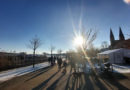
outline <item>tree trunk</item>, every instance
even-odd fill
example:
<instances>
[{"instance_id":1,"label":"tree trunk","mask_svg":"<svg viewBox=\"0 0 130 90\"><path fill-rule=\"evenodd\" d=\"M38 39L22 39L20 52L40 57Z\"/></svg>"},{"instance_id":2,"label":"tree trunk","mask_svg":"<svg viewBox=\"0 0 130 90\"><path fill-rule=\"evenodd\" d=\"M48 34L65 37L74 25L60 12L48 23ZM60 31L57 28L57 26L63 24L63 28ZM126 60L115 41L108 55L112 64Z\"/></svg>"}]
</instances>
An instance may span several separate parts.
<instances>
[{"instance_id":1,"label":"tree trunk","mask_svg":"<svg viewBox=\"0 0 130 90\"><path fill-rule=\"evenodd\" d=\"M51 58L52 56L52 49L51 51Z\"/></svg>"},{"instance_id":2,"label":"tree trunk","mask_svg":"<svg viewBox=\"0 0 130 90\"><path fill-rule=\"evenodd\" d=\"M33 57L33 69L35 65L35 50L34 48Z\"/></svg>"}]
</instances>

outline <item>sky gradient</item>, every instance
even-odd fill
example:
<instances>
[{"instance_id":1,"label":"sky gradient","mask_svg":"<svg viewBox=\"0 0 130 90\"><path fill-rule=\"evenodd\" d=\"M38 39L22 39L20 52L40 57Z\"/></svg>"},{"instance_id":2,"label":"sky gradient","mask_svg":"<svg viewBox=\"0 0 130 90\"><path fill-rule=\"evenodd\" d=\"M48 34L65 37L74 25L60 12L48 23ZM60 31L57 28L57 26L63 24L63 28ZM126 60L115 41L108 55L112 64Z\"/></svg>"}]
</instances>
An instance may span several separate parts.
<instances>
[{"instance_id":1,"label":"sky gradient","mask_svg":"<svg viewBox=\"0 0 130 90\"><path fill-rule=\"evenodd\" d=\"M121 26L126 38L129 38L130 36L129 36L125 34L130 34L130 1L128 0L0 0L0 51L3 50L8 51L25 52L32 53L30 52L32 51L25 46L29 44L29 40L35 36L36 35L40 38L43 44L42 45L38 50L38 53L46 52L50 52L49 51L50 44L53 44L56 48L57 49L61 49L64 51L74 48L72 42L74 36L73 31L74 31L73 24L75 27L77 31L79 28L79 23L80 19L82 21L82 25L86 30L90 29L90 28L98 31L98 36L94 43L95 46L98 47L100 46L102 41L108 41L109 43L109 31L111 27L112 29L116 39L118 39L119 30L119 26Z\"/></svg>"}]
</instances>

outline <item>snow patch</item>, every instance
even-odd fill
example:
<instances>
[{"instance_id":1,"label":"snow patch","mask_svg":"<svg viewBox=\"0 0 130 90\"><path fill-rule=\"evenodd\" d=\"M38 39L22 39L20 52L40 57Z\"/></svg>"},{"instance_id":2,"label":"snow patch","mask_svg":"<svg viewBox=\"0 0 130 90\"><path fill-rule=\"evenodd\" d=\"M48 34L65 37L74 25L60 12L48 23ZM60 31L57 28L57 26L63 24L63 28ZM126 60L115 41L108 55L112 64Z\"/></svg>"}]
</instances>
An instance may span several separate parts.
<instances>
[{"instance_id":1,"label":"snow patch","mask_svg":"<svg viewBox=\"0 0 130 90\"><path fill-rule=\"evenodd\" d=\"M130 66L126 65L128 66L124 65L119 65L113 64L113 71L119 73L130 73Z\"/></svg>"},{"instance_id":2,"label":"snow patch","mask_svg":"<svg viewBox=\"0 0 130 90\"><path fill-rule=\"evenodd\" d=\"M31 66L24 67L18 68L12 70L4 71L0 73L0 82L2 82L13 78L19 76L32 72L37 70L43 68L50 66L51 65L47 62L43 62L45 63L36 64L34 68Z\"/></svg>"}]
</instances>

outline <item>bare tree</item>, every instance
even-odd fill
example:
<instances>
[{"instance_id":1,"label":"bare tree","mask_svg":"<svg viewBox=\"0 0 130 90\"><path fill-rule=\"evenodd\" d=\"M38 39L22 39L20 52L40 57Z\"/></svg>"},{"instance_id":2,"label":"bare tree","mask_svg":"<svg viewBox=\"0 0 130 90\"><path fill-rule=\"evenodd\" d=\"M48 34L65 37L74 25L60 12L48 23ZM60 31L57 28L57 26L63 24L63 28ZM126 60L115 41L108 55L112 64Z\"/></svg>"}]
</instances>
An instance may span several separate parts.
<instances>
[{"instance_id":1,"label":"bare tree","mask_svg":"<svg viewBox=\"0 0 130 90\"><path fill-rule=\"evenodd\" d=\"M82 53L82 55L86 53L87 49L93 45L94 44L92 44L95 39L96 39L97 35L97 31L95 31L91 29L87 31L83 30L79 31L81 32L80 35L81 36L83 37L83 42L81 46L77 48L77 50L81 55Z\"/></svg>"},{"instance_id":2,"label":"bare tree","mask_svg":"<svg viewBox=\"0 0 130 90\"><path fill-rule=\"evenodd\" d=\"M45 52L43 52L43 56L46 57L47 57L47 53Z\"/></svg>"},{"instance_id":3,"label":"bare tree","mask_svg":"<svg viewBox=\"0 0 130 90\"><path fill-rule=\"evenodd\" d=\"M125 34L129 37L127 38L130 39L130 34Z\"/></svg>"},{"instance_id":4,"label":"bare tree","mask_svg":"<svg viewBox=\"0 0 130 90\"><path fill-rule=\"evenodd\" d=\"M90 46L91 46L93 42L96 38L97 36L97 32L91 29L87 31L83 30L82 29L82 33L81 33L84 39L83 47L85 50Z\"/></svg>"},{"instance_id":5,"label":"bare tree","mask_svg":"<svg viewBox=\"0 0 130 90\"><path fill-rule=\"evenodd\" d=\"M88 54L86 53L88 53L87 49L91 46L93 45L93 41L96 39L97 35L97 31L91 29L86 31L82 29L81 30L79 34L80 34L80 35L83 39L83 41L81 45L77 48L77 54L78 52L77 56L79 56L75 59L79 58L78 59L77 61L83 63L81 64L85 64L83 65L86 72L86 59L87 61L90 65L94 71L95 71L95 70L91 61L89 57L88 59Z\"/></svg>"},{"instance_id":6,"label":"bare tree","mask_svg":"<svg viewBox=\"0 0 130 90\"><path fill-rule=\"evenodd\" d=\"M95 57L96 57L98 52L99 52L99 49L95 47L92 45L91 45L87 51L87 54L90 58Z\"/></svg>"},{"instance_id":7,"label":"bare tree","mask_svg":"<svg viewBox=\"0 0 130 90\"><path fill-rule=\"evenodd\" d=\"M60 56L61 57L62 50L60 49L59 48L57 52Z\"/></svg>"},{"instance_id":8,"label":"bare tree","mask_svg":"<svg viewBox=\"0 0 130 90\"><path fill-rule=\"evenodd\" d=\"M93 44L94 41L97 38L97 31L91 29L87 31L82 31L82 35L84 39L84 42L82 46L82 51L87 61L87 60L90 66L95 73L97 75L96 71L90 59L88 58L88 53L87 50L89 47L91 47ZM86 67L86 64L84 65ZM84 62L84 63L86 63ZM83 60L84 61L84 60ZM86 69L86 68L85 69Z\"/></svg>"},{"instance_id":9,"label":"bare tree","mask_svg":"<svg viewBox=\"0 0 130 90\"><path fill-rule=\"evenodd\" d=\"M55 46L52 45L50 46L51 58L54 50L55 50Z\"/></svg>"},{"instance_id":10,"label":"bare tree","mask_svg":"<svg viewBox=\"0 0 130 90\"><path fill-rule=\"evenodd\" d=\"M104 49L108 48L109 46L108 42L107 41L103 41L101 45L101 48Z\"/></svg>"},{"instance_id":11,"label":"bare tree","mask_svg":"<svg viewBox=\"0 0 130 90\"><path fill-rule=\"evenodd\" d=\"M33 69L35 65L35 57L36 51L41 45L41 40L36 36L30 40L29 43L28 48L32 49L33 51Z\"/></svg>"}]
</instances>

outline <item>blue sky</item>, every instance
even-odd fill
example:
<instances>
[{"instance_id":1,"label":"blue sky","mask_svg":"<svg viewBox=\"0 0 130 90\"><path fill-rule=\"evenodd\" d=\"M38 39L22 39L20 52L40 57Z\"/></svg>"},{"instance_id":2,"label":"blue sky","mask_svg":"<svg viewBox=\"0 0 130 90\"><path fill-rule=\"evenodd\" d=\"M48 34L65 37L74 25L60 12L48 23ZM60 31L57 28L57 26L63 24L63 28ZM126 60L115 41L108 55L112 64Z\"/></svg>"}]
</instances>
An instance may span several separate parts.
<instances>
[{"instance_id":1,"label":"blue sky","mask_svg":"<svg viewBox=\"0 0 130 90\"><path fill-rule=\"evenodd\" d=\"M87 30L91 28L95 30L98 30L98 36L94 43L95 46L99 47L102 41L108 41L109 43L109 34L110 26L112 29L116 39L118 39L118 35L119 27L120 25L125 35L126 34L130 34L130 4L126 3L122 0L0 0L0 46L1 50L9 51L14 50L17 52L21 52L24 51L30 53L32 51L25 46L29 43L30 39L36 35L40 38L43 44L38 50L38 53L47 52L48 52L51 43L52 44L57 48L55 49L61 49L64 51L74 48L72 42L73 36L74 38L72 23L73 22L77 30L79 27L79 22L80 16L82 17L82 21L83 27ZM126 35L126 39L127 38L129 37Z\"/></svg>"}]
</instances>

